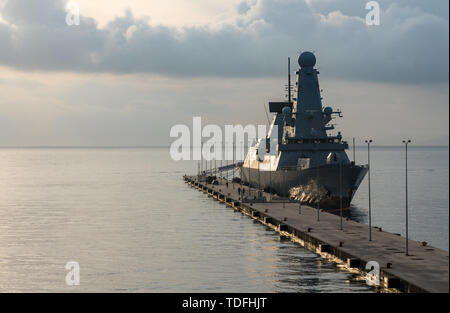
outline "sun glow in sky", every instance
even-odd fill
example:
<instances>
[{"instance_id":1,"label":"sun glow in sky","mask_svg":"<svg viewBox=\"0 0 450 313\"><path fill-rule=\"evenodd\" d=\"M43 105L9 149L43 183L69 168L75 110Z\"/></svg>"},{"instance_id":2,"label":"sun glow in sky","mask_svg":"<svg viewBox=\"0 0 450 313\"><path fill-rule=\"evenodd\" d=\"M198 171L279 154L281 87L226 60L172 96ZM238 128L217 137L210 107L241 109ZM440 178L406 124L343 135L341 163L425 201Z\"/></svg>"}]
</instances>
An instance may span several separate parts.
<instances>
[{"instance_id":1,"label":"sun glow in sky","mask_svg":"<svg viewBox=\"0 0 450 313\"><path fill-rule=\"evenodd\" d=\"M77 0L80 6L80 10L83 15L96 19L101 27L115 18L123 15L126 10L130 10L136 18L141 18L150 17L149 23L153 25L170 25L178 27L197 25L212 25L232 20L236 15L236 6L241 1L231 0L224 1L208 0L168 0L164 1L158 0L136 0L132 1L114 0Z\"/></svg>"}]
</instances>

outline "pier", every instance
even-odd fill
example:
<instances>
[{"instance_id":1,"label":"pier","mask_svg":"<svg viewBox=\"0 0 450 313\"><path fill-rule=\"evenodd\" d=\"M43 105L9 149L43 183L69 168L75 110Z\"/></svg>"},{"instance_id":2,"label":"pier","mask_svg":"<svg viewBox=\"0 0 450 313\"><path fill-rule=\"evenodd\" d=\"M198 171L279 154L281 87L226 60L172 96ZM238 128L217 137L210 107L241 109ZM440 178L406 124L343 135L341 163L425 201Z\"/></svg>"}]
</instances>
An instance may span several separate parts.
<instances>
[{"instance_id":1,"label":"pier","mask_svg":"<svg viewBox=\"0 0 450 313\"><path fill-rule=\"evenodd\" d=\"M283 236L289 238L293 241L325 258L332 259L345 264L347 268L358 271L363 275L370 271L365 267L369 262L374 261L380 265L379 272L380 286L388 289L392 288L401 292L418 292L449 293L449 252L429 246L425 243L409 240L409 256L405 252L405 238L397 234L386 232L380 228L372 227L372 241L369 241L369 230L367 225L345 218L343 220L343 230L340 229L340 216L321 211L319 222L317 218L317 209L303 205L298 203L280 200L271 201L271 195L255 188L251 188L255 197L243 199L237 190L244 188L246 197L249 193L249 187L220 178L216 180L217 184L211 184L206 181L200 180L198 176L182 176L186 183L211 197L277 231Z\"/></svg>"}]
</instances>

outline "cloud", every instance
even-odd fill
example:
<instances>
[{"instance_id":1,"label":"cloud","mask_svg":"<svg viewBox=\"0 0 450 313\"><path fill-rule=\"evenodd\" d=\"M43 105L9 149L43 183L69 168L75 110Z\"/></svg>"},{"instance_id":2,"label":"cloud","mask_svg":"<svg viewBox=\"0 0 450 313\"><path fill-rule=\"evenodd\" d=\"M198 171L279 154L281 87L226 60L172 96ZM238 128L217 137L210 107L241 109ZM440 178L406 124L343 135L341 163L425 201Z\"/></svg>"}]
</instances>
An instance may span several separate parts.
<instances>
[{"instance_id":1,"label":"cloud","mask_svg":"<svg viewBox=\"0 0 450 313\"><path fill-rule=\"evenodd\" d=\"M367 11L360 9L365 7L367 0L305 0L314 11L325 15L335 11L341 11L344 15L353 16L364 18L367 12ZM416 8L425 13L438 16L448 20L449 14L448 9L448 1L440 0L430 0L426 1L420 0L377 0L381 8L382 9L386 9L395 4L396 5L403 8Z\"/></svg>"},{"instance_id":2,"label":"cloud","mask_svg":"<svg viewBox=\"0 0 450 313\"><path fill-rule=\"evenodd\" d=\"M235 22L223 25L218 29L206 26L185 27L181 30L165 25L150 26L146 19L137 19L128 11L102 28L98 27L94 19L82 17L80 26L66 26L65 21L65 2L61 0L28 1L24 0L3 0L2 18L6 23L0 23L0 64L23 70L123 73L151 73L171 76L266 77L285 75L285 57L296 55L299 50L317 50L318 66L330 77L355 80L407 83L431 83L448 81L448 13L448 1L400 1L395 3L381 1L381 25L369 27L365 24L365 1L293 0L254 0L244 1L237 7Z\"/></svg>"}]
</instances>

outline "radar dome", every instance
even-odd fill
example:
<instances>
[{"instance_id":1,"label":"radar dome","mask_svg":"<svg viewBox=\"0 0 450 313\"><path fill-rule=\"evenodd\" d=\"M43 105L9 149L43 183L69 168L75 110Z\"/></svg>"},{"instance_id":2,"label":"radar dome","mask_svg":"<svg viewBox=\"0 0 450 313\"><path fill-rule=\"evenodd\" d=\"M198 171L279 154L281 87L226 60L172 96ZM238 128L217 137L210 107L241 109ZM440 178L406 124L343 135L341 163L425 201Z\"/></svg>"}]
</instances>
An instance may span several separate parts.
<instances>
[{"instance_id":1,"label":"radar dome","mask_svg":"<svg viewBox=\"0 0 450 313\"><path fill-rule=\"evenodd\" d=\"M333 111L331 107L326 107L324 110L324 114L329 115L331 115Z\"/></svg>"},{"instance_id":2,"label":"radar dome","mask_svg":"<svg viewBox=\"0 0 450 313\"><path fill-rule=\"evenodd\" d=\"M299 57L298 62L301 67L313 67L316 63L316 59L315 55L311 52L306 51L308 52L303 52Z\"/></svg>"}]
</instances>

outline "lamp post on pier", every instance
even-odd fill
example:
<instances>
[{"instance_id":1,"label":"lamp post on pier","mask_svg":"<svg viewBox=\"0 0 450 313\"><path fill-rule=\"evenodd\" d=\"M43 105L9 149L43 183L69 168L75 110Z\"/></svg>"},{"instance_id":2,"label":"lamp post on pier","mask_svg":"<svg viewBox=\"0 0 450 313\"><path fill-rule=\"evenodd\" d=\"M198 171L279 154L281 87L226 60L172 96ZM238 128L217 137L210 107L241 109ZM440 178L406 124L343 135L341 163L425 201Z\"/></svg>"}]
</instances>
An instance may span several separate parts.
<instances>
[{"instance_id":1,"label":"lamp post on pier","mask_svg":"<svg viewBox=\"0 0 450 313\"><path fill-rule=\"evenodd\" d=\"M233 161L232 165L233 163L232 172L232 186L234 190L234 185L235 169L234 171L235 167L235 152L236 154L235 149L236 151L235 144L234 140L233 138L232 147Z\"/></svg>"},{"instance_id":2,"label":"lamp post on pier","mask_svg":"<svg viewBox=\"0 0 450 313\"><path fill-rule=\"evenodd\" d=\"M303 195L299 194L298 197L299 204L298 213L301 214L301 196ZM302 173L301 174L302 168L300 168L299 177L301 177ZM299 193L301 192L299 189ZM300 180L301 182L301 179Z\"/></svg>"},{"instance_id":3,"label":"lamp post on pier","mask_svg":"<svg viewBox=\"0 0 450 313\"><path fill-rule=\"evenodd\" d=\"M410 255L409 254L408 247L408 158L407 160L408 154L408 144L411 143L411 140L403 140L402 142L404 143L405 147L405 200L406 226L405 224L406 230L406 256Z\"/></svg>"},{"instance_id":4,"label":"lamp post on pier","mask_svg":"<svg viewBox=\"0 0 450 313\"><path fill-rule=\"evenodd\" d=\"M372 234L371 215L371 182L370 178L371 178L370 172L371 174L370 163L370 144L373 142L372 139L368 139L370 140L365 140L366 145L367 143L368 159L368 191L369 211L369 241L372 241Z\"/></svg>"},{"instance_id":5,"label":"lamp post on pier","mask_svg":"<svg viewBox=\"0 0 450 313\"><path fill-rule=\"evenodd\" d=\"M319 223L320 219L320 197L319 192L320 194L319 181L319 162L316 166L316 194L317 202L316 200L317 210L317 220ZM318 145L320 142L319 140L315 140L315 146L317 154L318 152ZM318 155L317 157L319 157Z\"/></svg>"},{"instance_id":6,"label":"lamp post on pier","mask_svg":"<svg viewBox=\"0 0 450 313\"><path fill-rule=\"evenodd\" d=\"M200 155L200 173L202 176L203 172L203 142L201 142L201 146L200 150L201 148Z\"/></svg>"},{"instance_id":7,"label":"lamp post on pier","mask_svg":"<svg viewBox=\"0 0 450 313\"><path fill-rule=\"evenodd\" d=\"M342 187L342 162L343 161L339 160L339 190L340 208L340 230L343 230L343 210Z\"/></svg>"}]
</instances>

